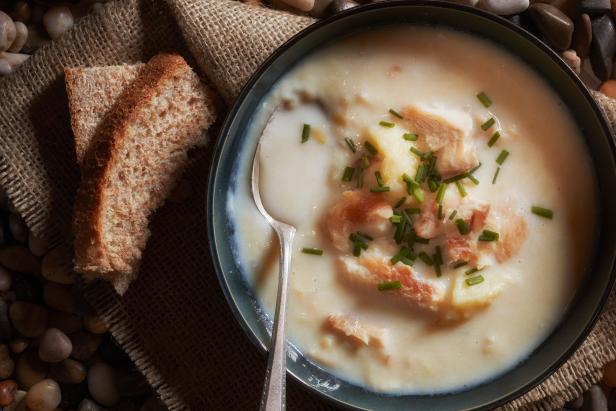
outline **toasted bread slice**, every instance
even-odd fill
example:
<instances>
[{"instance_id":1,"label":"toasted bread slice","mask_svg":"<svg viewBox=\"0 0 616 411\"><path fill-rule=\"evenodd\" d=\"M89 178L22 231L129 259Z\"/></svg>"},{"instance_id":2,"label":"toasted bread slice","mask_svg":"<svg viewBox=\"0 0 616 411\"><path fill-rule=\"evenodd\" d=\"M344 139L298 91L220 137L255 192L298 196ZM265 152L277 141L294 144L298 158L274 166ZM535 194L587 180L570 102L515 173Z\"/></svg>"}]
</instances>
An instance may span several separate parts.
<instances>
[{"instance_id":1,"label":"toasted bread slice","mask_svg":"<svg viewBox=\"0 0 616 411\"><path fill-rule=\"evenodd\" d=\"M205 143L205 130L214 120L214 106L211 92L201 82L181 56L168 54L159 54L142 67L129 68L136 76L132 82L126 66L111 69L122 74L118 77L110 73L105 74L115 86L100 85L107 92L98 95L104 99L118 96L115 101L106 113L94 107L97 103L89 100L84 107L80 103L90 99L88 93L75 89L82 83L87 91L95 90L98 79L75 78L74 72L66 79L74 122L84 122L74 127L78 158L82 158L82 181L76 198L74 220L75 250L75 269L89 278L103 278L111 281L118 292L123 293L136 275L146 243L149 237L148 218L165 200L188 161L187 151L192 147ZM118 92L123 84L125 90Z\"/></svg>"}]
</instances>

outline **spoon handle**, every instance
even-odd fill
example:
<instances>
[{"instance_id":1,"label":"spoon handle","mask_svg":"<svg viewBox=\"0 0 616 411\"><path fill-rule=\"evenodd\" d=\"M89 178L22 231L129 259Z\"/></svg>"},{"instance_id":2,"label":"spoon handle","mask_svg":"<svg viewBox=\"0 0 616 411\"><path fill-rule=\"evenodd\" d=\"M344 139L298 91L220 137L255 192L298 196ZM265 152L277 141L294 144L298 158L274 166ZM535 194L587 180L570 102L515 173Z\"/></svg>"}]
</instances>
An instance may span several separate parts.
<instances>
[{"instance_id":1,"label":"spoon handle","mask_svg":"<svg viewBox=\"0 0 616 411\"><path fill-rule=\"evenodd\" d=\"M261 411L281 411L285 410L286 372L286 346L285 342L286 326L286 311L288 280L292 251L292 244L296 229L294 227L285 225L280 225L274 227L278 235L280 246L279 281L278 286L276 307L271 340L264 388L260 407Z\"/></svg>"}]
</instances>

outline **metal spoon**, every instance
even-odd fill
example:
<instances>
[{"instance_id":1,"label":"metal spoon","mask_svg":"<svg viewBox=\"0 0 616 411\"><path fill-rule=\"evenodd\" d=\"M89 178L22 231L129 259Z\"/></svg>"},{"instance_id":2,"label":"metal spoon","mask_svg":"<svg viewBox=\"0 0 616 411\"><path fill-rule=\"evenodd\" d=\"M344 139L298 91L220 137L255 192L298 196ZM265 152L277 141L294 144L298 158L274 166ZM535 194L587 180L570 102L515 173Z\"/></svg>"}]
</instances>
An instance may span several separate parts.
<instances>
[{"instance_id":1,"label":"metal spoon","mask_svg":"<svg viewBox=\"0 0 616 411\"><path fill-rule=\"evenodd\" d=\"M258 143L253 162L251 187L254 201L258 209L278 235L280 246L279 278L275 314L272 332L272 337L269 348L269 354L265 382L260 407L261 411L281 411L285 409L286 371L286 346L285 342L286 326L286 309L288 280L292 251L292 243L296 231L295 227L275 219L267 212L262 203L259 188L260 180L259 176L260 152L262 134Z\"/></svg>"}]
</instances>

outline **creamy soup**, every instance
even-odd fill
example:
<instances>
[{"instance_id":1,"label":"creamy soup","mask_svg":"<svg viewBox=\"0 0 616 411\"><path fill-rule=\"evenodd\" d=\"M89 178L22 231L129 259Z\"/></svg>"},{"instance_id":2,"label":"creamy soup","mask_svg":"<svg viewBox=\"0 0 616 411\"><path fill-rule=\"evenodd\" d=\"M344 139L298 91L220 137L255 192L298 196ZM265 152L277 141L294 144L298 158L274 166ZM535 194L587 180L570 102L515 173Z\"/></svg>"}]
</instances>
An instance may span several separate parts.
<instances>
[{"instance_id":1,"label":"creamy soup","mask_svg":"<svg viewBox=\"0 0 616 411\"><path fill-rule=\"evenodd\" d=\"M434 27L399 27L351 36L314 53L281 80L264 103L251 132L256 136L265 130L261 150L261 190L266 208L278 219L296 227L288 303L288 337L306 357L333 374L378 391L432 393L462 389L501 374L528 355L551 332L563 314L582 276L594 239L595 191L590 161L578 130L563 104L543 80L518 59L490 43L467 34ZM238 158L239 184L229 195L236 231L237 256L267 313L275 306L278 249L276 237L255 208L248 188L252 146Z\"/></svg>"}]
</instances>

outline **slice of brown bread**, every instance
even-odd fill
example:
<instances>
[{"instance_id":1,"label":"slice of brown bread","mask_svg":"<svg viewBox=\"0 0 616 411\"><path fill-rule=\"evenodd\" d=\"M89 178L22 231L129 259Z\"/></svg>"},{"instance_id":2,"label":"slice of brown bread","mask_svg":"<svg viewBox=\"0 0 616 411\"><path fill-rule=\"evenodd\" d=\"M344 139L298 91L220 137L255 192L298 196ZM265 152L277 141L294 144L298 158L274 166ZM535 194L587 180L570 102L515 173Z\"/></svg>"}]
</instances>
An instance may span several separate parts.
<instances>
[{"instance_id":1,"label":"slice of brown bread","mask_svg":"<svg viewBox=\"0 0 616 411\"><path fill-rule=\"evenodd\" d=\"M95 90L98 79L89 84L86 79L66 79L72 114L79 105L84 125L74 126L78 157L82 158L82 181L76 198L74 219L75 269L89 278L103 278L111 281L118 292L123 293L137 274L142 252L150 235L148 227L149 216L164 202L179 175L188 163L187 151L192 147L205 143L205 130L214 120L214 102L211 93L179 55L159 54L139 69L132 83L122 68L122 79L108 75L117 88L103 97L110 97L124 83L125 89L117 94L117 100L105 114L88 101L89 110L80 105L89 97L75 88L79 84L86 84L85 90Z\"/></svg>"},{"instance_id":2,"label":"slice of brown bread","mask_svg":"<svg viewBox=\"0 0 616 411\"><path fill-rule=\"evenodd\" d=\"M73 132L77 162L81 165L87 148L103 118L117 100L120 95L137 76L140 70L144 67L143 63L132 65L125 65L98 67L78 67L65 69L65 80L72 128Z\"/></svg>"}]
</instances>

